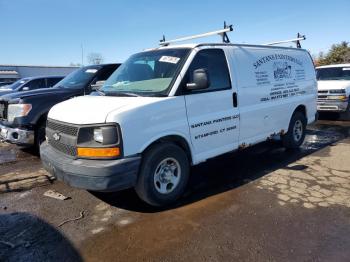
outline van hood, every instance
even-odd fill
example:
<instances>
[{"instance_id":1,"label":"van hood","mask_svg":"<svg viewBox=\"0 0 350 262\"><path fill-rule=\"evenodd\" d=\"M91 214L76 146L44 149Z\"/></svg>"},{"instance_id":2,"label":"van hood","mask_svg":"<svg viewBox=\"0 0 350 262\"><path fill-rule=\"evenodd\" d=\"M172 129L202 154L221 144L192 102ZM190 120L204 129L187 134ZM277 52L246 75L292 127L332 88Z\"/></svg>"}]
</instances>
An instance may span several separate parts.
<instances>
[{"instance_id":1,"label":"van hood","mask_svg":"<svg viewBox=\"0 0 350 262\"><path fill-rule=\"evenodd\" d=\"M81 97L76 97L58 104L53 107L48 114L48 118L63 122L74 124L92 124L105 123L107 117L110 112L119 110L124 107L136 107L140 105L148 104L160 99L161 98L149 97L123 97L101 96L85 96Z\"/></svg>"},{"instance_id":2,"label":"van hood","mask_svg":"<svg viewBox=\"0 0 350 262\"><path fill-rule=\"evenodd\" d=\"M343 89L347 89L346 93L350 93L350 81L344 80L321 80L323 81L318 81L318 90L326 90Z\"/></svg>"}]
</instances>

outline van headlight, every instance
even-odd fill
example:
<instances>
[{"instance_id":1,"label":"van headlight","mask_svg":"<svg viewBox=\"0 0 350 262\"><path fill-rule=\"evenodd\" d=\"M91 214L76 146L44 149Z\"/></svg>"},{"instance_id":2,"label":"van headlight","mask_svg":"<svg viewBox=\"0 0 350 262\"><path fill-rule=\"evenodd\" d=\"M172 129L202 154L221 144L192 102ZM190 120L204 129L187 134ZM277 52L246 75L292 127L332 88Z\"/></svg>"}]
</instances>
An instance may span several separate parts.
<instances>
[{"instance_id":1,"label":"van headlight","mask_svg":"<svg viewBox=\"0 0 350 262\"><path fill-rule=\"evenodd\" d=\"M30 104L9 104L8 109L8 115L7 117L9 122L13 122L15 118L20 117L27 116L31 110L32 109L32 105Z\"/></svg>"},{"instance_id":2,"label":"van headlight","mask_svg":"<svg viewBox=\"0 0 350 262\"><path fill-rule=\"evenodd\" d=\"M100 128L95 128L94 131L94 139L95 141L100 143L103 144L103 130Z\"/></svg>"},{"instance_id":3,"label":"van headlight","mask_svg":"<svg viewBox=\"0 0 350 262\"><path fill-rule=\"evenodd\" d=\"M97 159L112 159L120 157L122 154L122 150L121 133L119 125L115 124L104 124L97 126L88 126L80 127L77 142L77 156L82 158Z\"/></svg>"},{"instance_id":4,"label":"van headlight","mask_svg":"<svg viewBox=\"0 0 350 262\"><path fill-rule=\"evenodd\" d=\"M328 99L333 100L341 100L346 101L347 100L347 96L345 95L334 95L332 96L328 96Z\"/></svg>"},{"instance_id":5,"label":"van headlight","mask_svg":"<svg viewBox=\"0 0 350 262\"><path fill-rule=\"evenodd\" d=\"M119 135L118 128L115 126L110 126L106 125L108 126L103 126L93 127L93 137L94 141L100 144L105 145L110 145L117 144L119 141Z\"/></svg>"},{"instance_id":6,"label":"van headlight","mask_svg":"<svg viewBox=\"0 0 350 262\"><path fill-rule=\"evenodd\" d=\"M81 127L79 130L78 140L78 144L82 144L91 146L96 147L106 146L110 145L114 145L119 143L119 139L120 133L119 128L117 125L105 124L106 125L96 126L91 126Z\"/></svg>"}]
</instances>

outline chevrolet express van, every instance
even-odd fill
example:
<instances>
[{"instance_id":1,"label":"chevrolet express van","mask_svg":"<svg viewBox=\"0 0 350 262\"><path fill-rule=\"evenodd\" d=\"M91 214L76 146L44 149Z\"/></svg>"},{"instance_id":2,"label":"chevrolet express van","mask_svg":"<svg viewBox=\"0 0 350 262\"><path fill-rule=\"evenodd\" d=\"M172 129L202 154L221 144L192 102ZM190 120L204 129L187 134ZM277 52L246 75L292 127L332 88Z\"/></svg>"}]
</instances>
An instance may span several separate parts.
<instances>
[{"instance_id":1,"label":"chevrolet express van","mask_svg":"<svg viewBox=\"0 0 350 262\"><path fill-rule=\"evenodd\" d=\"M100 95L74 98L56 105L49 112L46 133L47 141L41 145L41 157L45 168L59 179L74 187L97 191L114 191L134 187L139 197L149 204L157 206L166 205L178 199L184 192L190 173L190 165L196 165L213 157L267 140L279 134L286 148L298 148L304 141L306 125L315 121L317 92L316 76L312 60L308 52L302 49L256 45L222 44L190 44L165 46L134 54L112 74L100 90Z\"/></svg>"},{"instance_id":2,"label":"chevrolet express van","mask_svg":"<svg viewBox=\"0 0 350 262\"><path fill-rule=\"evenodd\" d=\"M349 112L350 108L349 100L350 92L350 64L339 64L337 65L331 65L321 66L316 68L316 72L318 84L318 111L323 112L336 112L338 113Z\"/></svg>"}]
</instances>

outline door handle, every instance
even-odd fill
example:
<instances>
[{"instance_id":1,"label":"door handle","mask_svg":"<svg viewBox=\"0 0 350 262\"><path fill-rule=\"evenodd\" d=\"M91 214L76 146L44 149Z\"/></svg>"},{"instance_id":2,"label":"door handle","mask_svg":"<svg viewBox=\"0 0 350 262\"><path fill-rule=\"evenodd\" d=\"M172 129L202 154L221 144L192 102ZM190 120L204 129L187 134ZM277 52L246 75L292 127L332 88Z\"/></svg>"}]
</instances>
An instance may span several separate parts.
<instances>
[{"instance_id":1,"label":"door handle","mask_svg":"<svg viewBox=\"0 0 350 262\"><path fill-rule=\"evenodd\" d=\"M237 107L238 105L237 97L237 93L235 91L232 96L233 102L233 107Z\"/></svg>"}]
</instances>

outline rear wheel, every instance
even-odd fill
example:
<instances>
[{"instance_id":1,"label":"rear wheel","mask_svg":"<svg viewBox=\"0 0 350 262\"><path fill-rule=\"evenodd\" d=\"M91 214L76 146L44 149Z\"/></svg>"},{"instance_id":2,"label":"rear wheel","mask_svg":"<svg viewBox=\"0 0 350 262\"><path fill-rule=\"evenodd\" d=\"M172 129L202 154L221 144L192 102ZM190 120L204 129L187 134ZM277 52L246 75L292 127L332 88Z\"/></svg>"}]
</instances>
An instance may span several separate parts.
<instances>
[{"instance_id":1,"label":"rear wheel","mask_svg":"<svg viewBox=\"0 0 350 262\"><path fill-rule=\"evenodd\" d=\"M282 140L284 147L288 148L293 149L300 147L303 142L304 142L306 129L307 120L305 116L302 112L298 111L293 114L289 126L288 131L282 138Z\"/></svg>"},{"instance_id":2,"label":"rear wheel","mask_svg":"<svg viewBox=\"0 0 350 262\"><path fill-rule=\"evenodd\" d=\"M139 174L137 184L135 188L137 193L140 198L149 204L155 206L163 206L174 202L182 195L186 187L189 175L189 161L187 156L183 149L172 143L167 143L163 144L158 144L154 146L145 153Z\"/></svg>"}]
</instances>

